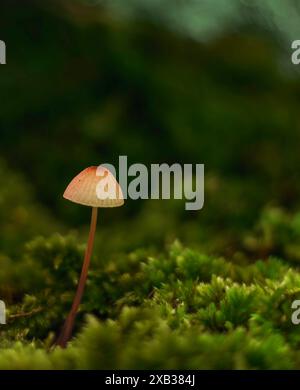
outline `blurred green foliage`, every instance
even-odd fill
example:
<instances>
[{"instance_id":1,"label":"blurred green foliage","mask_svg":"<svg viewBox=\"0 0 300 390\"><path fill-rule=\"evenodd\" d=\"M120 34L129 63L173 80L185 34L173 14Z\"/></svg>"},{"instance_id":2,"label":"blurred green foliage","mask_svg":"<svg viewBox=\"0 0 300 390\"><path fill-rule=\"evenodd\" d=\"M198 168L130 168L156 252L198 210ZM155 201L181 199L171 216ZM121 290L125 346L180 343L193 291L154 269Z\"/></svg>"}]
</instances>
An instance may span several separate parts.
<instances>
[{"instance_id":1,"label":"blurred green foliage","mask_svg":"<svg viewBox=\"0 0 300 390\"><path fill-rule=\"evenodd\" d=\"M0 368L210 368L300 369L300 327L291 323L291 302L300 297L300 251L299 110L300 80L280 67L278 47L270 37L248 26L240 26L240 30L225 32L215 40L200 43L170 31L152 21L119 19L106 10L75 1L26 1L6 0L1 3L1 37L8 46L8 64L0 69L0 219L0 298L7 303L8 324L0 328ZM85 247L89 209L63 201L62 192L73 176L87 166L107 162L116 164L120 154L127 155L130 163L205 163L205 207L198 213L185 212L183 201L129 201L119 210L101 210L94 254L86 290L77 320L74 339L66 351L50 348L69 309L77 283Z\"/></svg>"}]
</instances>

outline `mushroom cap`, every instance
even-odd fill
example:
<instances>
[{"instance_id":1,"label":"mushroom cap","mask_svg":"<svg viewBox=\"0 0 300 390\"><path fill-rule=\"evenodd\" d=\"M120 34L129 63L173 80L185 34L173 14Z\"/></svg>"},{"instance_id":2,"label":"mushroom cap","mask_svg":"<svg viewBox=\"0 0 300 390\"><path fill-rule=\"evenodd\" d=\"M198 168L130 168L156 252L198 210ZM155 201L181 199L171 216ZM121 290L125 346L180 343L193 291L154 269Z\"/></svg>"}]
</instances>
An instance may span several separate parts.
<instances>
[{"instance_id":1,"label":"mushroom cap","mask_svg":"<svg viewBox=\"0 0 300 390\"><path fill-rule=\"evenodd\" d=\"M66 189L63 195L64 198L78 204L93 207L100 207L104 208L109 207L118 207L124 205L124 200L122 191L113 174L106 168L102 166L93 166L88 168L87 168L77 175L71 182ZM109 190L109 198L108 194L107 190Z\"/></svg>"}]
</instances>

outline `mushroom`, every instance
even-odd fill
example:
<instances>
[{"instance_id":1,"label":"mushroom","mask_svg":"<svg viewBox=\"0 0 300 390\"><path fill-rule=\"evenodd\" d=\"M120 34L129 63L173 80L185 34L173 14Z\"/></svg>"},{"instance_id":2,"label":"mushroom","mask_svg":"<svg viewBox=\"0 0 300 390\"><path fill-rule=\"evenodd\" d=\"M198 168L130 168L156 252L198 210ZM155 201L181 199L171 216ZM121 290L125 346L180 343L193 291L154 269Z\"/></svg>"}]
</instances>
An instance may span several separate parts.
<instances>
[{"instance_id":1,"label":"mushroom","mask_svg":"<svg viewBox=\"0 0 300 390\"><path fill-rule=\"evenodd\" d=\"M83 294L87 278L89 266L93 249L98 213L98 208L115 207L122 206L124 203L123 193L113 174L106 168L102 166L97 167L93 166L84 170L75 177L68 186L64 193L63 198L79 204L92 207L92 213L89 237L84 259L80 278L77 289L69 315L66 319L60 335L55 344L61 347L65 348L71 337L74 324L77 313Z\"/></svg>"}]
</instances>

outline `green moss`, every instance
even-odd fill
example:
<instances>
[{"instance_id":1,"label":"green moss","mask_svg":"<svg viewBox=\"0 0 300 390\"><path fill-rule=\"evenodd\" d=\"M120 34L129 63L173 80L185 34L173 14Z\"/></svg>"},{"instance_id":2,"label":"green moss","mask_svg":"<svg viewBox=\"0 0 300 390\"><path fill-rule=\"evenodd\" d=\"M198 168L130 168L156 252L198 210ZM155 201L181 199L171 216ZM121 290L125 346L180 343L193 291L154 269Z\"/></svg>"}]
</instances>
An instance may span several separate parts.
<instances>
[{"instance_id":1,"label":"green moss","mask_svg":"<svg viewBox=\"0 0 300 390\"><path fill-rule=\"evenodd\" d=\"M195 250L185 248L177 241L163 253L156 255L140 250L109 261L104 265L96 260L93 265L77 324L76 336L66 351L48 349L66 314L71 302L82 256L82 246L78 245L74 237L55 235L47 239L38 238L26 245L23 256L15 266L12 262L6 262L6 269L13 281L22 269L22 276L15 288L18 296L8 304L8 326L2 328L0 368L206 368L270 368L298 368L300 336L300 328L291 323L291 302L300 296L300 271L296 268L290 268L283 260L275 259L256 262L244 267L233 261L202 254ZM31 282L34 288L29 296L27 289ZM84 315L88 313L93 313L93 317L89 316L87 323Z\"/></svg>"}]
</instances>

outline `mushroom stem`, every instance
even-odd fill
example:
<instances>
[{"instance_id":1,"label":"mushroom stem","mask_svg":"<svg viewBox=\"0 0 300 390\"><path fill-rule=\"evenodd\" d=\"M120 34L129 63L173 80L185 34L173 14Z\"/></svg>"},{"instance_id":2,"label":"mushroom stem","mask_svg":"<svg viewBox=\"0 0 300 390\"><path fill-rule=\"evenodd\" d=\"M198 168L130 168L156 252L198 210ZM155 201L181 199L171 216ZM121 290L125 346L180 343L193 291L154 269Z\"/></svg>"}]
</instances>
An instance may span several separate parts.
<instances>
[{"instance_id":1,"label":"mushroom stem","mask_svg":"<svg viewBox=\"0 0 300 390\"><path fill-rule=\"evenodd\" d=\"M67 344L71 337L74 324L77 313L83 294L87 278L89 266L93 249L95 235L97 222L98 209L95 207L92 208L92 213L90 229L89 237L84 260L83 264L80 278L77 289L70 312L65 322L60 335L56 343L59 347L65 348Z\"/></svg>"}]
</instances>

